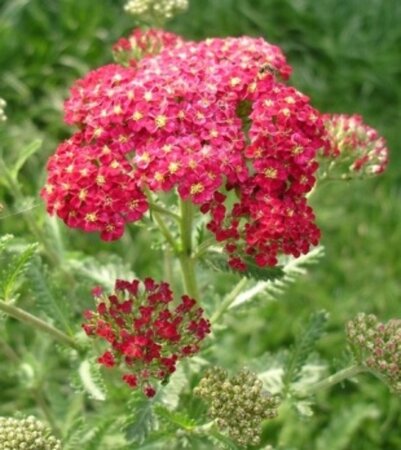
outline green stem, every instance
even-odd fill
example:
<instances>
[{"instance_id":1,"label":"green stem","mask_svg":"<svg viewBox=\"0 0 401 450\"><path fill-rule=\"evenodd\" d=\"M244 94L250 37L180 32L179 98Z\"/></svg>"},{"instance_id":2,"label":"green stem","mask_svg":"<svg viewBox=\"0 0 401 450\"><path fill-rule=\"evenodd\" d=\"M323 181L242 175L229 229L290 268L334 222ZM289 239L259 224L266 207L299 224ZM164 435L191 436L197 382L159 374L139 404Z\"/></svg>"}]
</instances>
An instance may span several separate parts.
<instances>
[{"instance_id":1,"label":"green stem","mask_svg":"<svg viewBox=\"0 0 401 450\"><path fill-rule=\"evenodd\" d=\"M161 232L175 253L178 253L179 249L178 251L177 243L173 236L166 225L161 217L157 212L153 211L152 213L153 217Z\"/></svg>"},{"instance_id":2,"label":"green stem","mask_svg":"<svg viewBox=\"0 0 401 450\"><path fill-rule=\"evenodd\" d=\"M216 244L216 240L213 238L209 238L202 242L195 250L193 254L192 259L198 259L202 257L213 244Z\"/></svg>"},{"instance_id":3,"label":"green stem","mask_svg":"<svg viewBox=\"0 0 401 450\"><path fill-rule=\"evenodd\" d=\"M195 267L195 262L192 256L192 236L193 214L193 208L191 203L180 199L181 218L180 223L181 249L178 255L182 273L185 290L188 295L198 300L200 299L199 291L197 283Z\"/></svg>"},{"instance_id":4,"label":"green stem","mask_svg":"<svg viewBox=\"0 0 401 450\"><path fill-rule=\"evenodd\" d=\"M197 284L194 261L190 258L182 254L179 256L179 260L186 294L199 301L200 296Z\"/></svg>"},{"instance_id":5,"label":"green stem","mask_svg":"<svg viewBox=\"0 0 401 450\"><path fill-rule=\"evenodd\" d=\"M193 212L192 203L180 199L181 220L180 223L180 230L182 246L182 253L189 257L192 256L192 232Z\"/></svg>"},{"instance_id":6,"label":"green stem","mask_svg":"<svg viewBox=\"0 0 401 450\"><path fill-rule=\"evenodd\" d=\"M353 377L358 374L366 371L365 367L358 365L353 365L341 370L330 376L304 389L305 390L296 391L296 395L302 397L306 397L314 394L318 391L322 390L327 389L345 380Z\"/></svg>"},{"instance_id":7,"label":"green stem","mask_svg":"<svg viewBox=\"0 0 401 450\"><path fill-rule=\"evenodd\" d=\"M178 221L180 220L180 216L177 214L158 204L151 201L148 201L149 207L152 213L157 212L168 216Z\"/></svg>"},{"instance_id":8,"label":"green stem","mask_svg":"<svg viewBox=\"0 0 401 450\"><path fill-rule=\"evenodd\" d=\"M4 312L10 316L22 322L26 323L30 325L34 328L50 335L55 339L60 342L79 351L81 350L78 344L69 336L61 331L50 324L35 316L13 305L2 300L0 300L0 310Z\"/></svg>"},{"instance_id":9,"label":"green stem","mask_svg":"<svg viewBox=\"0 0 401 450\"><path fill-rule=\"evenodd\" d=\"M236 299L248 281L246 277L243 277L237 284L226 296L220 304L220 305L214 313L211 318L211 324L216 323Z\"/></svg>"}]
</instances>

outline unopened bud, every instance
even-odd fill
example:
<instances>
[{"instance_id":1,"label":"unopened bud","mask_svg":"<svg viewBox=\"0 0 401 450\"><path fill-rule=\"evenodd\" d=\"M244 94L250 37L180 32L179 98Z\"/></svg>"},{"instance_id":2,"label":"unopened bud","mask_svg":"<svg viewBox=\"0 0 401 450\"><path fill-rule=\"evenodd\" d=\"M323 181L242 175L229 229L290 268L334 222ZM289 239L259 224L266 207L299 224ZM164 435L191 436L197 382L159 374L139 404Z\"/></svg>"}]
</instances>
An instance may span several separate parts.
<instances>
[{"instance_id":1,"label":"unopened bud","mask_svg":"<svg viewBox=\"0 0 401 450\"><path fill-rule=\"evenodd\" d=\"M244 369L229 379L227 372L220 368L214 368L207 371L194 392L198 396L208 403L210 416L215 420L218 427L227 432L231 439L241 446L255 445L259 443L262 429L261 424L266 418L273 418L277 415L278 399L263 390L262 382L257 378L256 374Z\"/></svg>"},{"instance_id":2,"label":"unopened bud","mask_svg":"<svg viewBox=\"0 0 401 450\"><path fill-rule=\"evenodd\" d=\"M349 346L354 356L358 363L365 366L385 380L393 391L401 394L400 385L401 387L401 321L393 319L385 323L380 323L376 316L361 313L353 320L348 323L346 328Z\"/></svg>"},{"instance_id":3,"label":"unopened bud","mask_svg":"<svg viewBox=\"0 0 401 450\"><path fill-rule=\"evenodd\" d=\"M24 419L19 419L0 417L0 448L3 449L17 450L21 449L28 450L61 450L61 442L51 435L48 427L34 417L30 416Z\"/></svg>"}]
</instances>

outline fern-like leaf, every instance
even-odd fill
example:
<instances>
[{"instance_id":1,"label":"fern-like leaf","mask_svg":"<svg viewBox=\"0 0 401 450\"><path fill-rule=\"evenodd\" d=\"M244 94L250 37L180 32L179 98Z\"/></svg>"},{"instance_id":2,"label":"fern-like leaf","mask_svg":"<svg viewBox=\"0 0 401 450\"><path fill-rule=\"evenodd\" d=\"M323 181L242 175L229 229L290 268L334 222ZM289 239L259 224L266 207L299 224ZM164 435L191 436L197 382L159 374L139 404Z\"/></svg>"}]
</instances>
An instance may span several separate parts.
<instances>
[{"instance_id":1,"label":"fern-like leaf","mask_svg":"<svg viewBox=\"0 0 401 450\"><path fill-rule=\"evenodd\" d=\"M312 314L304 331L297 337L295 345L291 353L286 366L285 371L284 380L283 378L284 386L287 388L299 378L303 367L315 348L316 343L320 338L324 332L326 323L328 319L328 313L325 311L319 311Z\"/></svg>"},{"instance_id":2,"label":"fern-like leaf","mask_svg":"<svg viewBox=\"0 0 401 450\"><path fill-rule=\"evenodd\" d=\"M230 305L230 309L238 307L248 303L258 297L263 295L264 299L274 300L284 293L288 285L293 283L306 274L309 266L315 264L324 256L324 248L320 246L315 248L308 253L297 258L289 257L282 265L282 276L258 282L256 285L238 295L235 301Z\"/></svg>"},{"instance_id":3,"label":"fern-like leaf","mask_svg":"<svg viewBox=\"0 0 401 450\"><path fill-rule=\"evenodd\" d=\"M10 242L14 237L14 236L10 234L7 234L0 237L0 255L8 246L8 245Z\"/></svg>"},{"instance_id":4,"label":"fern-like leaf","mask_svg":"<svg viewBox=\"0 0 401 450\"><path fill-rule=\"evenodd\" d=\"M68 321L69 312L65 306L66 302L60 302L59 300L61 296L53 293L50 281L46 275L44 266L39 256L35 255L33 259L33 263L29 269L30 288L35 299L35 303L45 314L56 322L56 324L61 325L66 330L71 331Z\"/></svg>"},{"instance_id":5,"label":"fern-like leaf","mask_svg":"<svg viewBox=\"0 0 401 450\"><path fill-rule=\"evenodd\" d=\"M2 272L0 282L0 296L7 301L11 299L22 281L22 277L29 265L37 249L37 244L35 243L26 246L20 253L11 256L6 269Z\"/></svg>"},{"instance_id":6,"label":"fern-like leaf","mask_svg":"<svg viewBox=\"0 0 401 450\"><path fill-rule=\"evenodd\" d=\"M10 170L10 174L16 182L19 173L21 169L29 158L38 151L41 146L42 142L40 139L37 139L21 149L16 160L13 164Z\"/></svg>"},{"instance_id":7,"label":"fern-like leaf","mask_svg":"<svg viewBox=\"0 0 401 450\"><path fill-rule=\"evenodd\" d=\"M146 399L141 393L137 393L129 403L130 416L125 427L125 438L131 443L139 444L143 443L149 434L156 429L158 423L153 410L154 400Z\"/></svg>"},{"instance_id":8,"label":"fern-like leaf","mask_svg":"<svg viewBox=\"0 0 401 450\"><path fill-rule=\"evenodd\" d=\"M85 392L89 394L92 399L100 401L104 401L106 398L106 388L102 376L100 372L99 365L95 361L91 360L84 360L80 365L78 371L81 382Z\"/></svg>"},{"instance_id":9,"label":"fern-like leaf","mask_svg":"<svg viewBox=\"0 0 401 450\"><path fill-rule=\"evenodd\" d=\"M191 431L195 426L196 424L195 420L189 417L185 414L180 412L168 410L165 406L159 404L154 407L155 413L163 420L176 429L179 429Z\"/></svg>"},{"instance_id":10,"label":"fern-like leaf","mask_svg":"<svg viewBox=\"0 0 401 450\"><path fill-rule=\"evenodd\" d=\"M125 263L118 257L114 256L109 258L107 262L105 263L94 258L76 259L71 259L67 262L71 268L79 273L84 277L108 289L114 289L114 284L116 279L132 279L135 275Z\"/></svg>"},{"instance_id":11,"label":"fern-like leaf","mask_svg":"<svg viewBox=\"0 0 401 450\"><path fill-rule=\"evenodd\" d=\"M276 280L281 278L284 274L282 267L260 267L249 257L243 259L247 266L247 270L239 272L233 269L227 262L227 256L222 253L215 251L211 251L206 254L202 260L203 264L207 267L215 271L232 273L236 275L259 281Z\"/></svg>"}]
</instances>

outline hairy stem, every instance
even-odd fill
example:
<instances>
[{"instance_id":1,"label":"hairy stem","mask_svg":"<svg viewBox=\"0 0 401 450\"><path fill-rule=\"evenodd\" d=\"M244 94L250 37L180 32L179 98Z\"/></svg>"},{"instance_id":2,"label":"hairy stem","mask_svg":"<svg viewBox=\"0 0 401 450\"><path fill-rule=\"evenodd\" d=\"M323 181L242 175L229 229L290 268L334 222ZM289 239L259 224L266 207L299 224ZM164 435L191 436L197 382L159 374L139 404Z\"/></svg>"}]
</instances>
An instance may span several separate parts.
<instances>
[{"instance_id":1,"label":"hairy stem","mask_svg":"<svg viewBox=\"0 0 401 450\"><path fill-rule=\"evenodd\" d=\"M164 221L161 217L158 212L154 211L153 210L152 214L155 221L164 237L171 247L174 252L178 254L178 250L177 243Z\"/></svg>"},{"instance_id":2,"label":"hairy stem","mask_svg":"<svg viewBox=\"0 0 401 450\"><path fill-rule=\"evenodd\" d=\"M321 390L327 389L347 379L349 379L360 373L367 371L363 366L357 365L353 365L341 370L330 376L302 390L296 391L296 395L302 397L307 397L316 393Z\"/></svg>"},{"instance_id":3,"label":"hairy stem","mask_svg":"<svg viewBox=\"0 0 401 450\"><path fill-rule=\"evenodd\" d=\"M78 344L74 340L74 339L56 328L52 325L33 315L29 313L24 310L2 300L0 300L0 310L12 317L22 322L26 323L36 329L43 332L48 334L61 343L62 343L79 351L81 350Z\"/></svg>"},{"instance_id":4,"label":"hairy stem","mask_svg":"<svg viewBox=\"0 0 401 450\"><path fill-rule=\"evenodd\" d=\"M246 277L244 277L235 285L231 292L228 293L212 316L211 319L212 324L217 322L226 311L236 299L248 281Z\"/></svg>"},{"instance_id":5,"label":"hairy stem","mask_svg":"<svg viewBox=\"0 0 401 450\"><path fill-rule=\"evenodd\" d=\"M151 201L148 202L150 210L152 213L157 212L168 216L172 218L177 221L181 220L180 219L180 216L172 211L169 210L158 204Z\"/></svg>"}]
</instances>

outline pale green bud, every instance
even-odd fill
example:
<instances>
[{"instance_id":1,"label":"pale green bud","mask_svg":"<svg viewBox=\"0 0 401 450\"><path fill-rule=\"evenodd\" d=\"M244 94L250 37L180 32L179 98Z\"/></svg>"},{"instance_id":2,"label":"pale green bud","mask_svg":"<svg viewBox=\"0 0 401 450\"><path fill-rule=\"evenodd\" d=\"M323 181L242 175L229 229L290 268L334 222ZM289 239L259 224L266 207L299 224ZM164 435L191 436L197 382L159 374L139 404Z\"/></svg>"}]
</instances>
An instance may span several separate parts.
<instances>
[{"instance_id":1,"label":"pale green bud","mask_svg":"<svg viewBox=\"0 0 401 450\"><path fill-rule=\"evenodd\" d=\"M30 416L24 419L19 419L0 417L0 449L21 450L61 450L61 442L51 435L50 431L44 424L32 416Z\"/></svg>"}]
</instances>

